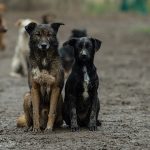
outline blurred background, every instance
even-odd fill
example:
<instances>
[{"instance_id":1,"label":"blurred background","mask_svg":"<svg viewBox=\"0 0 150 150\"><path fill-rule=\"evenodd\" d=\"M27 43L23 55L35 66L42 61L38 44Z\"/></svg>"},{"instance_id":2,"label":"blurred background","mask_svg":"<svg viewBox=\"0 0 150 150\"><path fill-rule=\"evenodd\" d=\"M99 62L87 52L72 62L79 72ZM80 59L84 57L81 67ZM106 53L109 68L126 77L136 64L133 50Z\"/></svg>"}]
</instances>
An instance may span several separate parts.
<instances>
[{"instance_id":1,"label":"blurred background","mask_svg":"<svg viewBox=\"0 0 150 150\"><path fill-rule=\"evenodd\" d=\"M89 13L93 12L94 13L100 13L110 10L108 11L112 11L112 12L121 10L126 11L141 11L141 13L145 13L149 12L150 8L149 3L150 5L150 1L148 0L37 0L26 0L22 1L18 0L1 0L0 2L6 5L9 9L10 10L36 10L49 9L52 11L58 12L56 10L56 9L63 12L65 9L65 13L67 13L69 11L79 10L81 11L85 10L89 12Z\"/></svg>"},{"instance_id":2,"label":"blurred background","mask_svg":"<svg viewBox=\"0 0 150 150\"><path fill-rule=\"evenodd\" d=\"M53 149L57 148L72 149L84 149L87 147L90 149L101 149L105 150L109 149L113 150L122 149L141 149L145 150L150 148L149 140L150 138L150 93L149 95L150 87L150 17L150 0L0 0L0 5L1 15L5 23L8 30L4 37L6 45L5 51L0 51L0 136L0 149L14 148L15 149L45 149L50 147ZM29 18L36 20L40 23L43 15L47 13L54 17L52 20L62 22L66 25L60 28L58 34L60 45L69 38L72 29L86 29L89 36L100 39L102 42L102 48L96 53L95 62L100 80L100 84L99 95L101 103L100 119L102 120L102 127L95 133L91 133L82 131L78 134L74 135L65 130L61 131L56 131L56 134L50 134L45 137L45 135L41 134L37 136L30 133L26 134L21 130L16 129L16 118L23 112L22 105L22 96L28 89L27 78L12 78L9 75L11 69L12 59L18 39L18 29L15 25L18 19Z\"/></svg>"}]
</instances>

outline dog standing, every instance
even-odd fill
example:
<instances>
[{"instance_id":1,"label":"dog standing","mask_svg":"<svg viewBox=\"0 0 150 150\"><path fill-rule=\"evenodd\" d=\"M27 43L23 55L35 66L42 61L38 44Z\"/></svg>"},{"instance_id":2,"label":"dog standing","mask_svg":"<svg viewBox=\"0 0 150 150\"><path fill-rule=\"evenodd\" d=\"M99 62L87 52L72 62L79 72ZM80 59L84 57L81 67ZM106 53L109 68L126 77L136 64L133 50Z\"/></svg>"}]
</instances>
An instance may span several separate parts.
<instances>
[{"instance_id":1,"label":"dog standing","mask_svg":"<svg viewBox=\"0 0 150 150\"><path fill-rule=\"evenodd\" d=\"M100 104L98 96L98 92L97 92L99 84L99 81L95 66L93 62L95 53L96 52L98 51L101 45L101 41L100 41L96 39L85 37L83 37L81 38L72 39L64 43L64 45L69 45L73 47L74 49L75 62L73 66L72 71L66 83L65 92L65 97L63 105L63 117L67 125L69 125L72 131L77 131L79 128L79 126L86 126L90 129L89 130L93 131L97 130L97 126L101 124L98 120L98 116L100 108Z\"/></svg>"},{"instance_id":2,"label":"dog standing","mask_svg":"<svg viewBox=\"0 0 150 150\"><path fill-rule=\"evenodd\" d=\"M64 68L65 75L65 79L67 79L71 71L72 65L73 67L74 59L74 51L73 47L72 47L69 45L63 45L59 50L59 54L61 58L63 68ZM84 28L83 30L81 29L74 29L71 31L71 35L69 39L69 40L73 38L78 38L85 37L87 36L87 32Z\"/></svg>"},{"instance_id":3,"label":"dog standing","mask_svg":"<svg viewBox=\"0 0 150 150\"><path fill-rule=\"evenodd\" d=\"M32 128L33 126L33 131L35 132L39 131L43 125L45 130L51 131L53 129L54 125L60 125L62 122L62 117L61 106L62 100L61 95L61 91L63 87L64 81L64 75L60 59L58 53L58 48L57 33L59 28L62 23L58 23L46 24L37 25L36 23L31 23L25 27L30 37L29 44L30 49L29 64L29 82L30 92L26 94L25 98L24 99L24 106L25 120L28 128ZM18 124L19 122L21 120L18 120ZM44 121L44 125L43 124Z\"/></svg>"},{"instance_id":4,"label":"dog standing","mask_svg":"<svg viewBox=\"0 0 150 150\"><path fill-rule=\"evenodd\" d=\"M12 76L16 77L27 76L28 72L28 68L29 54L29 36L25 29L25 26L34 21L30 19L21 19L16 22L16 25L19 29L19 33L17 43L15 50L15 51L12 62L12 70L10 74Z\"/></svg>"}]
</instances>

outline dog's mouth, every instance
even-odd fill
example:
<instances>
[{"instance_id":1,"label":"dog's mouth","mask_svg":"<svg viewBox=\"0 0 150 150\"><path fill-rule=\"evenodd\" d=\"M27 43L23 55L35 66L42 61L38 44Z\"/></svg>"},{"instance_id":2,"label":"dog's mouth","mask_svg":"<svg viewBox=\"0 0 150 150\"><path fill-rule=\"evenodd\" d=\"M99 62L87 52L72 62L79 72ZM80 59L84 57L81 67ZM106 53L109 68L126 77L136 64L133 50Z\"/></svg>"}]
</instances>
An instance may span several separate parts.
<instances>
[{"instance_id":1,"label":"dog's mouth","mask_svg":"<svg viewBox=\"0 0 150 150\"><path fill-rule=\"evenodd\" d=\"M81 61L85 62L89 60L89 57L86 55L80 55L79 58Z\"/></svg>"}]
</instances>

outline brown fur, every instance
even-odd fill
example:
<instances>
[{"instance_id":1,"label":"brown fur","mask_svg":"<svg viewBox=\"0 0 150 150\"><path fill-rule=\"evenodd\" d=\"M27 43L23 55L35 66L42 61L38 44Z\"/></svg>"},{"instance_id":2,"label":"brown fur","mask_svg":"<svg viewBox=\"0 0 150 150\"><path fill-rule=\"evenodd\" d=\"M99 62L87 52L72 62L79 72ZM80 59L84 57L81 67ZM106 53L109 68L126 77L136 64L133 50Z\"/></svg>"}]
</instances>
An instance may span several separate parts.
<instances>
[{"instance_id":1,"label":"brown fur","mask_svg":"<svg viewBox=\"0 0 150 150\"><path fill-rule=\"evenodd\" d=\"M46 130L50 131L53 129L54 125L62 125L61 104L62 104L61 99L61 91L63 87L64 81L64 75L60 59L58 53L58 42L56 36L56 34L60 25L63 25L60 23L55 23L51 24L51 26L47 24L38 25L35 23L30 23L27 27L26 25L26 30L29 34L30 36L30 40L29 44L30 46L29 69L29 76L28 80L29 80L30 93L28 98L28 94L24 99L24 110L26 118L28 128L32 128L33 126L33 131L35 132L39 131L44 128ZM46 47L44 49L42 43L46 43ZM59 120L59 124L57 124L57 119ZM39 37L40 34L40 39ZM40 125L43 124L45 125Z\"/></svg>"},{"instance_id":2,"label":"brown fur","mask_svg":"<svg viewBox=\"0 0 150 150\"><path fill-rule=\"evenodd\" d=\"M4 50L6 47L4 40L4 37L7 30L4 24L4 18L3 20L2 16L0 16L0 50Z\"/></svg>"},{"instance_id":3,"label":"brown fur","mask_svg":"<svg viewBox=\"0 0 150 150\"><path fill-rule=\"evenodd\" d=\"M17 120L17 127L23 128L21 127L27 127L27 128L28 130L31 129L32 129L33 121L33 111L31 106L32 104L31 97L31 93L29 92L27 92L24 97L24 103L23 105L25 114L21 115ZM42 129L42 130L46 128L48 120L48 118L49 106L45 106L40 108L39 119L40 120L39 123L40 129ZM62 125L63 121L62 116L62 105L63 101L62 97L60 97L58 102L57 109L57 113L54 125L56 127ZM28 128L29 127L30 127L32 128Z\"/></svg>"}]
</instances>

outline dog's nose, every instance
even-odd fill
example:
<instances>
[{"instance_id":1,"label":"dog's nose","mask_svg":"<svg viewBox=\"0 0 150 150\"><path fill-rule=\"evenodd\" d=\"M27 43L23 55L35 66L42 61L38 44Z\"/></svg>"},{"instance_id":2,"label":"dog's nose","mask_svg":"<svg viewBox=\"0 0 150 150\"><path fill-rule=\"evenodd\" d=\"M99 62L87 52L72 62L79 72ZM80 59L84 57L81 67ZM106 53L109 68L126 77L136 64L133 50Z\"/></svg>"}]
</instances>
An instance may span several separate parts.
<instances>
[{"instance_id":1,"label":"dog's nose","mask_svg":"<svg viewBox=\"0 0 150 150\"><path fill-rule=\"evenodd\" d=\"M42 43L41 45L42 49L47 49L47 47L48 47L46 43Z\"/></svg>"},{"instance_id":2,"label":"dog's nose","mask_svg":"<svg viewBox=\"0 0 150 150\"><path fill-rule=\"evenodd\" d=\"M83 50L82 52L81 50L81 55L82 57L86 57L87 55L87 54L85 50Z\"/></svg>"}]
</instances>

